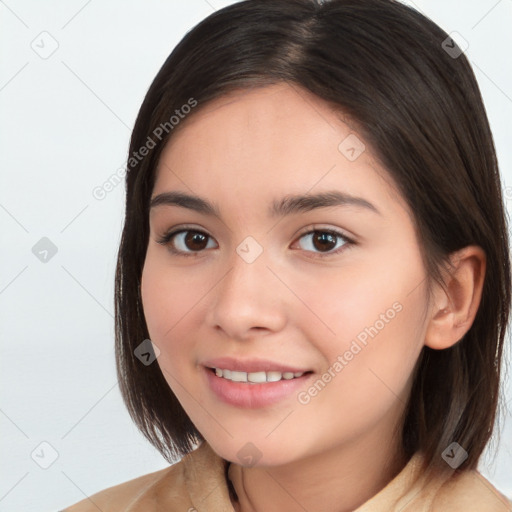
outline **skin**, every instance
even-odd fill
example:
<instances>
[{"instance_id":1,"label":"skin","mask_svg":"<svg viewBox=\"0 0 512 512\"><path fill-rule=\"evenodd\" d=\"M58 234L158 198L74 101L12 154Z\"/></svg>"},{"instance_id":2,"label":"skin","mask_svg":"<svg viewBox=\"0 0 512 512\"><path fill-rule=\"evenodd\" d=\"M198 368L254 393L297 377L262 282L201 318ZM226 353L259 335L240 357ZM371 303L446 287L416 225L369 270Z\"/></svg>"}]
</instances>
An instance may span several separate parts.
<instances>
[{"instance_id":1,"label":"skin","mask_svg":"<svg viewBox=\"0 0 512 512\"><path fill-rule=\"evenodd\" d=\"M486 259L480 247L470 246L453 255L454 271L446 280L446 291L436 286L433 302L427 303L425 273L411 215L385 169L379 166L367 142L365 151L352 162L337 147L351 133L364 140L323 101L297 86L278 84L218 98L190 116L162 152L152 197L173 190L197 195L219 205L221 220L177 206L160 205L150 211L150 236L140 290L151 341L161 350L157 360L166 380L192 421L218 455L231 462L229 474L238 496L233 508L240 511L352 511L382 489L406 464L395 433L409 394L414 366L424 345L440 350L457 343L472 324L480 299ZM205 383L201 362L217 356L262 357L315 371L314 382L349 348L354 338L398 302L401 309L308 404L299 403L295 392L271 407L243 409L221 402ZM266 216L271 201L293 193L316 193L334 189L347 192L371 202L381 214L354 206L331 206L276 219ZM190 253L199 246L197 256L176 255L157 241L167 230L185 225L208 234L202 245L185 244L183 235L174 238L175 249ZM329 228L342 232L357 243L350 245L341 237L326 246L313 243L311 231ZM235 250L248 235L254 238L264 250L250 265ZM254 466L244 466L236 453L250 441L262 454Z\"/></svg>"}]
</instances>

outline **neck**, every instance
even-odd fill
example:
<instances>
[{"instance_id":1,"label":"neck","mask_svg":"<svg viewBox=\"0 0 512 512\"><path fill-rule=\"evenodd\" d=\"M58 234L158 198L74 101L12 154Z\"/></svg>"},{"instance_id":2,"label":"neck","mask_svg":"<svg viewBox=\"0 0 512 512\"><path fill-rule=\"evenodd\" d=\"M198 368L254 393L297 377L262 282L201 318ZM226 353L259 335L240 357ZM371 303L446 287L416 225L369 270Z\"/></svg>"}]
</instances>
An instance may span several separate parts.
<instances>
[{"instance_id":1,"label":"neck","mask_svg":"<svg viewBox=\"0 0 512 512\"><path fill-rule=\"evenodd\" d=\"M375 439L374 443L361 440L350 443L277 467L245 467L231 463L228 469L228 477L231 481L236 495L232 500L234 509L238 512L276 512L284 510L291 512L302 512L306 510L321 510L325 512L349 512L356 509L387 485L405 465L407 461L400 448L400 444L396 442L387 443L385 451L381 439Z\"/></svg>"}]
</instances>

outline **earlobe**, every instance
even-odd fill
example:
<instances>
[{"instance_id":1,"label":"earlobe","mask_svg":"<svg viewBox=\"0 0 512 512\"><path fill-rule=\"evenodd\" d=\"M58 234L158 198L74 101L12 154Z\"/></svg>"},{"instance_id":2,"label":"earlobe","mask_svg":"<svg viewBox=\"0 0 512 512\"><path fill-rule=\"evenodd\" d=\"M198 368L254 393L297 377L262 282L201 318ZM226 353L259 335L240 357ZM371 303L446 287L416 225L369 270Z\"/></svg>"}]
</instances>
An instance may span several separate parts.
<instances>
[{"instance_id":1,"label":"earlobe","mask_svg":"<svg viewBox=\"0 0 512 512\"><path fill-rule=\"evenodd\" d=\"M485 252L478 246L468 246L454 253L450 257L452 268L446 275L444 288L440 287L436 290L436 300L431 313L425 336L425 345L433 349L442 350L451 347L461 340L468 331L472 325L480 304L485 276L486 262Z\"/></svg>"}]
</instances>

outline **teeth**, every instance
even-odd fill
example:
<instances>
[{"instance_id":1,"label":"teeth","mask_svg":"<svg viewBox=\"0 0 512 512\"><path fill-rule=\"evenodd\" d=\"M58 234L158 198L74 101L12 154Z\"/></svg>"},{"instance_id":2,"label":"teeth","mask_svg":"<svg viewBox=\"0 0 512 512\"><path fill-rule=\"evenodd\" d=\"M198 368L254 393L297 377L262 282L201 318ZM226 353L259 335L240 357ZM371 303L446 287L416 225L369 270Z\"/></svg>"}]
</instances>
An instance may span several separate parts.
<instances>
[{"instance_id":1,"label":"teeth","mask_svg":"<svg viewBox=\"0 0 512 512\"><path fill-rule=\"evenodd\" d=\"M269 382L273 382L281 380L283 376L281 373L282 372L274 371L268 371L270 372L265 372L267 376L266 380Z\"/></svg>"},{"instance_id":2,"label":"teeth","mask_svg":"<svg viewBox=\"0 0 512 512\"><path fill-rule=\"evenodd\" d=\"M220 377L236 382L260 383L269 382L275 382L283 379L288 380L302 376L305 372L291 372L267 371L269 372L262 371L249 373L240 371L235 371L227 369L223 369L215 368L215 374Z\"/></svg>"},{"instance_id":3,"label":"teeth","mask_svg":"<svg viewBox=\"0 0 512 512\"><path fill-rule=\"evenodd\" d=\"M262 383L267 381L267 377L266 372L262 371L260 372L255 372L247 374L246 373L248 382L257 383Z\"/></svg>"},{"instance_id":4,"label":"teeth","mask_svg":"<svg viewBox=\"0 0 512 512\"><path fill-rule=\"evenodd\" d=\"M237 371L231 371L231 380L237 382L247 382L248 375L246 374L248 373Z\"/></svg>"}]
</instances>

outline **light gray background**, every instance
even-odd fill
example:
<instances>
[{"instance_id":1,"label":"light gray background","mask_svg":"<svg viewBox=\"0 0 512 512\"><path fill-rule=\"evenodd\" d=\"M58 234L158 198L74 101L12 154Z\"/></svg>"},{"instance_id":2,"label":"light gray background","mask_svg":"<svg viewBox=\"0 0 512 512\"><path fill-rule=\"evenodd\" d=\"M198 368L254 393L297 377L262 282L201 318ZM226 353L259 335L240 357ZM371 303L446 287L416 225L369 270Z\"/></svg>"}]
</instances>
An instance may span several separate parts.
<instances>
[{"instance_id":1,"label":"light gray background","mask_svg":"<svg viewBox=\"0 0 512 512\"><path fill-rule=\"evenodd\" d=\"M145 92L171 50L189 29L216 9L235 2L215 0L145 1L98 0L44 1L0 0L0 171L0 227L2 235L2 263L0 268L1 348L0 442L2 452L0 470L0 511L51 511L67 506L104 488L169 465L135 429L120 399L114 368L113 329L113 285L115 262L123 216L124 184L118 185L100 201L92 193L115 175L126 160L131 129ZM456 31L470 44L466 51L480 84L496 142L508 212L512 207L512 156L510 133L512 110L512 68L509 57L512 46L512 0L417 1L413 4L449 32ZM509 411L503 417L501 439L496 438L479 469L501 491L512 497L512 383L508 378L504 397ZM42 237L48 237L59 251L44 264L31 250ZM50 464L57 453L58 457L46 470L40 466Z\"/></svg>"}]
</instances>

